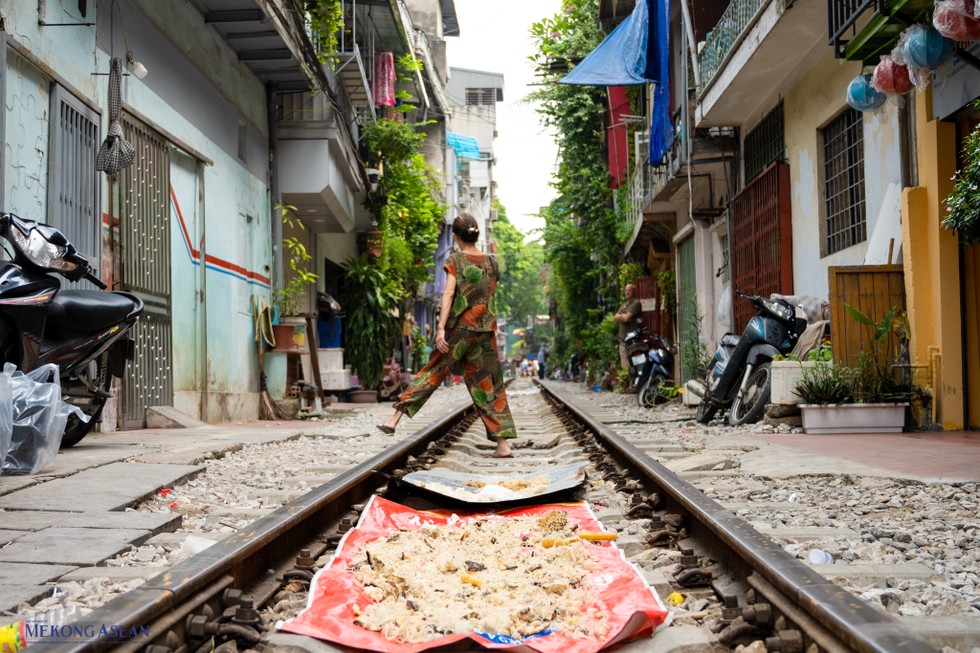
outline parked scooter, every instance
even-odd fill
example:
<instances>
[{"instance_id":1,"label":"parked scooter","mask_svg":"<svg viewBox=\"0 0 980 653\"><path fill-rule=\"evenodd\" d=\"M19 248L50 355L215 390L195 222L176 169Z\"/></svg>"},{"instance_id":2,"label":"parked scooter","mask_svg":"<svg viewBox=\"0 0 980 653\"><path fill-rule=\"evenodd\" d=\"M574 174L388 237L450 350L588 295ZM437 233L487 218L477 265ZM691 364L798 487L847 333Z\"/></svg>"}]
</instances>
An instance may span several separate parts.
<instances>
[{"instance_id":1,"label":"parked scooter","mask_svg":"<svg viewBox=\"0 0 980 653\"><path fill-rule=\"evenodd\" d=\"M61 288L56 273L71 281L87 279L103 290L107 287L95 274L88 262L57 228L0 211L0 235L13 246L13 256L0 267L0 367L9 361L25 372L50 363L58 364L63 395L66 401L78 407L90 419L83 421L73 414L69 418L61 445L64 449L77 444L97 422L110 393L111 376L123 377L127 360L133 359L134 341L127 335L143 311L143 302L131 293Z\"/></svg>"},{"instance_id":2,"label":"parked scooter","mask_svg":"<svg viewBox=\"0 0 980 653\"><path fill-rule=\"evenodd\" d=\"M625 346L629 367L628 371L636 393L638 406L647 408L666 401L669 397L663 393L664 383L673 377L674 361L673 344L663 336L651 334L645 326L641 325L626 335L623 341Z\"/></svg>"},{"instance_id":3,"label":"parked scooter","mask_svg":"<svg viewBox=\"0 0 980 653\"><path fill-rule=\"evenodd\" d=\"M776 355L789 353L807 326L806 319L796 317L796 309L785 299L768 300L762 297L736 292L738 296L748 299L755 307L756 313L746 326L741 336L727 334L721 338L712 366L704 380L690 380L685 386L686 390L701 398L697 411L697 421L706 425L719 410L729 408L728 424L734 425L759 421L771 396L771 380L770 363Z\"/></svg>"}]
</instances>

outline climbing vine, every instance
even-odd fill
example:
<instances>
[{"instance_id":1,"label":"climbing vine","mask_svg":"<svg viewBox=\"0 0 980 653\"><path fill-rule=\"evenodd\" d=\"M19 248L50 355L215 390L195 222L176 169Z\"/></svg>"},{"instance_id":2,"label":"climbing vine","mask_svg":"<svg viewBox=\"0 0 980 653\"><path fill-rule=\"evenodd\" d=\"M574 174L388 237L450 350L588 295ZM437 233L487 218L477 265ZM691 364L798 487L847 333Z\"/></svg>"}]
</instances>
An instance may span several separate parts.
<instances>
[{"instance_id":1,"label":"climbing vine","mask_svg":"<svg viewBox=\"0 0 980 653\"><path fill-rule=\"evenodd\" d=\"M543 212L546 223L544 238L551 279L550 287L565 341L579 340L588 355L610 361L615 359L615 347L608 335L598 327L604 315L614 311L619 289L618 272L624 245L630 233L621 215L615 211L609 173L604 154L606 91L604 87L565 85L556 82L601 42L602 36L598 24L598 0L566 0L561 11L532 25L531 35L538 49L530 58L542 79L541 89L530 95L545 125L554 129L560 155L554 183L559 197Z\"/></svg>"},{"instance_id":2,"label":"climbing vine","mask_svg":"<svg viewBox=\"0 0 980 653\"><path fill-rule=\"evenodd\" d=\"M343 8L341 0L305 0L305 7L314 41L317 46L318 57L325 62L330 56L338 51L340 31L343 26Z\"/></svg>"}]
</instances>

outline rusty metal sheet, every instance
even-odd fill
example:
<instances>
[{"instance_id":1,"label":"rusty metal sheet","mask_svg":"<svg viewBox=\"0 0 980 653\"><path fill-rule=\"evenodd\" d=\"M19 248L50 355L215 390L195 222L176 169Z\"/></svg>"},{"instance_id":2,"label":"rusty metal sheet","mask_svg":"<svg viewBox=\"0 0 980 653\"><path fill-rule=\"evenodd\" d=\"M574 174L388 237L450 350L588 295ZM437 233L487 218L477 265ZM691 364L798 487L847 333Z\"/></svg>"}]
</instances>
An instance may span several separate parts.
<instances>
[{"instance_id":1,"label":"rusty metal sheet","mask_svg":"<svg viewBox=\"0 0 980 653\"><path fill-rule=\"evenodd\" d=\"M417 488L466 503L486 505L487 504L509 503L534 499L562 491L572 489L582 484L586 478L586 462L549 467L538 471L516 474L475 474L435 469L413 472L402 477L402 481Z\"/></svg>"}]
</instances>

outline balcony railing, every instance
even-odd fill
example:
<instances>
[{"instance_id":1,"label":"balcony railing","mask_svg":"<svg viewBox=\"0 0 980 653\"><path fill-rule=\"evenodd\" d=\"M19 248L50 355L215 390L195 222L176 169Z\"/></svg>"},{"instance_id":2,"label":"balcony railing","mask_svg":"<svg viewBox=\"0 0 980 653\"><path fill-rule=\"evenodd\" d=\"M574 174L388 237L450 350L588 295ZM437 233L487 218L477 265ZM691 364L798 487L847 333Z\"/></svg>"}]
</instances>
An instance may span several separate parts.
<instances>
[{"instance_id":1,"label":"balcony railing","mask_svg":"<svg viewBox=\"0 0 980 653\"><path fill-rule=\"evenodd\" d=\"M885 9L885 0L828 0L828 26L829 44L833 46L836 58L843 58L844 48L847 42L843 37L849 30L853 32L858 20L869 8L874 7L879 13Z\"/></svg>"},{"instance_id":2,"label":"balcony railing","mask_svg":"<svg viewBox=\"0 0 980 653\"><path fill-rule=\"evenodd\" d=\"M741 41L741 36L754 22L756 17L771 0L733 0L728 6L715 28L709 32L698 58L701 75L702 90L706 88L716 74L723 66L730 54Z\"/></svg>"}]
</instances>

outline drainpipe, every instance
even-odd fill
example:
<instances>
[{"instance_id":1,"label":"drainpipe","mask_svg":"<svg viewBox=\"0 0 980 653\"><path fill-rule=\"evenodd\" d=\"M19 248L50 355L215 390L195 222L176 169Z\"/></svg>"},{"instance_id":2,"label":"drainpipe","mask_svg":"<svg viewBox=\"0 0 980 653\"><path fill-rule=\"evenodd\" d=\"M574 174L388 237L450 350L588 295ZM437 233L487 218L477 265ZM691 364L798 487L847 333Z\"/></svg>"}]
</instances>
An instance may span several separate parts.
<instances>
[{"instance_id":1,"label":"drainpipe","mask_svg":"<svg viewBox=\"0 0 980 653\"><path fill-rule=\"evenodd\" d=\"M692 21L690 15L687 0L681 0L681 5L688 46L690 52L691 66L693 71L695 84L699 90L701 85L697 48L696 44Z\"/></svg>"}]
</instances>

